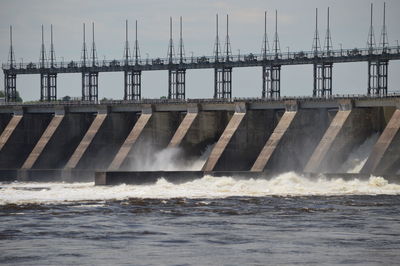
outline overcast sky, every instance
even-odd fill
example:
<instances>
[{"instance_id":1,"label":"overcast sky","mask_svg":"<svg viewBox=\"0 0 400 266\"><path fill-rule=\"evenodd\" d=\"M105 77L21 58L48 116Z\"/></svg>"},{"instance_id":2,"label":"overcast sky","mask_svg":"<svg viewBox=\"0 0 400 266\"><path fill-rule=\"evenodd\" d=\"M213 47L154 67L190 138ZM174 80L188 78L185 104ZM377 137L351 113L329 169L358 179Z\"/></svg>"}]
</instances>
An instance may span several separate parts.
<instances>
[{"instance_id":1,"label":"overcast sky","mask_svg":"<svg viewBox=\"0 0 400 266\"><path fill-rule=\"evenodd\" d=\"M220 33L223 46L226 25L225 16L229 13L230 23L229 27L232 53L260 53L264 23L264 11L268 12L267 30L270 43L272 43L274 27L273 13L278 9L278 31L282 51L292 51L311 50L315 24L315 8L319 8L319 32L322 43L325 36L327 7L330 6L331 31L334 48L339 49L340 43L344 48L365 47L369 28L369 11L371 1L359 0L229 0L222 1L202 0L84 0L0 0L0 61L6 64L9 50L9 25L13 25L14 47L17 62L38 62L41 43L41 24L45 26L45 44L48 53L50 46L50 23L54 28L54 40L57 59L67 61L80 59L82 44L82 23L87 23L87 36L91 34L90 23L95 22L95 40L99 59L121 59L123 54L125 31L125 19L129 20L129 38L132 51L134 40L134 21L138 20L141 57L165 57L167 53L169 34L169 17L173 16L174 40L176 51L179 38L179 16L183 16L183 36L187 57L193 52L195 56L212 55L215 36L215 13L220 15ZM335 64L333 72L333 94L365 94L367 85L367 62L362 63ZM312 65L306 66L286 66L282 67L281 95L312 95ZM261 67L256 68L242 68L233 70L233 97L257 97L261 95ZM213 96L213 69L208 70L187 70L186 98L209 98ZM142 98L157 98L167 94L168 82L167 71L143 72L142 79ZM118 99L123 98L123 73L99 73L99 99L104 97ZM390 45L396 45L396 40L400 40L400 0L386 0L387 8L387 27ZM17 79L17 88L24 100L40 99L40 75L19 75ZM58 97L66 96L81 97L81 74L59 74L58 79ZM391 61L389 65L389 91L400 90L400 61ZM374 5L374 18L373 22L377 43L380 37L383 17L383 1L372 1ZM4 84L2 74L0 84Z\"/></svg>"}]
</instances>

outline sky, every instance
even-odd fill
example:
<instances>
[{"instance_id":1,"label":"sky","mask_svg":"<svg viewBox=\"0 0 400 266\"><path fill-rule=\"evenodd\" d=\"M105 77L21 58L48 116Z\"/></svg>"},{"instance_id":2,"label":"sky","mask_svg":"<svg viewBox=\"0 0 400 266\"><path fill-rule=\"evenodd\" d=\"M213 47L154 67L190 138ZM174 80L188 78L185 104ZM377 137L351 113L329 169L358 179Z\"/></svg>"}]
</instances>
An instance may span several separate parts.
<instances>
[{"instance_id":1,"label":"sky","mask_svg":"<svg viewBox=\"0 0 400 266\"><path fill-rule=\"evenodd\" d=\"M311 51L315 27L315 8L318 8L318 25L321 42L325 39L327 10L330 6L330 27L334 49L360 48L366 47L370 18L370 3L374 4L373 25L377 42L379 42L383 20L383 1L343 0L180 0L0 0L0 63L7 63L9 48L9 26L13 25L13 40L16 62L38 62L40 53L41 41L41 25L44 24L46 52L50 51L50 24L53 24L55 52L58 61L80 60L82 46L82 24L86 22L87 36L91 35L90 23L95 22L95 41L99 60L122 59L125 40L125 19L129 20L129 39L131 52L134 44L134 22L138 19L138 37L142 59L147 58L166 57L168 48L169 34L169 16L173 18L173 37L176 51L179 40L179 17L183 16L183 37L187 57L193 52L194 56L212 55L215 38L215 15L219 13L220 19L219 28L222 46L226 32L225 16L229 13L229 34L233 54L260 53L264 29L264 11L267 11L267 33L271 47L275 27L274 11L278 10L278 30L281 51ZM334 64L333 69L333 94L365 94L367 89L367 62ZM313 76L312 64L304 66L283 66L281 72L281 96L312 96ZM261 68L233 68L232 89L233 97L260 97L262 87ZM186 98L211 98L213 94L214 73L212 69L206 70L188 70L186 76ZM142 98L157 98L167 95L168 85L168 71L152 71L142 73ZM99 98L123 99L123 72L99 73ZM400 40L400 0L386 0L387 9L386 20L390 46L398 45L396 40ZM40 99L40 75L18 75L17 80L17 89L25 101ZM58 74L58 97L68 96L81 97L81 74ZM390 61L389 66L388 91L400 91L400 61ZM4 76L0 75L0 89L4 89ZM92 42L87 38L87 45Z\"/></svg>"}]
</instances>

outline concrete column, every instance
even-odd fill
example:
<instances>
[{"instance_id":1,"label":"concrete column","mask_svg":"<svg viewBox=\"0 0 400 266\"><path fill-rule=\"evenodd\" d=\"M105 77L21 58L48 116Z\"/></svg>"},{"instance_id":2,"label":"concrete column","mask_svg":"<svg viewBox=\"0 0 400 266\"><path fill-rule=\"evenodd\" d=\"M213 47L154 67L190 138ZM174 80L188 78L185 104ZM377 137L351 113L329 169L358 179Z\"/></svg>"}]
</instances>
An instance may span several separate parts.
<instances>
[{"instance_id":1,"label":"concrete column","mask_svg":"<svg viewBox=\"0 0 400 266\"><path fill-rule=\"evenodd\" d=\"M198 107L199 106L195 105L193 106L189 106L187 113L175 133L170 142L168 146L170 148L174 147L178 147L181 143L183 139L187 134L193 123L197 117L198 115Z\"/></svg>"},{"instance_id":2,"label":"concrete column","mask_svg":"<svg viewBox=\"0 0 400 266\"><path fill-rule=\"evenodd\" d=\"M287 131L295 117L297 113L296 111L286 111L280 120L277 126L272 134L264 146L251 169L252 172L262 172L268 163L284 135Z\"/></svg>"},{"instance_id":3,"label":"concrete column","mask_svg":"<svg viewBox=\"0 0 400 266\"><path fill-rule=\"evenodd\" d=\"M22 114L14 114L14 115L9 122L4 130L0 136L0 152L4 146L7 142L20 122L22 120L23 116Z\"/></svg>"},{"instance_id":4,"label":"concrete column","mask_svg":"<svg viewBox=\"0 0 400 266\"><path fill-rule=\"evenodd\" d=\"M65 110L64 107L55 110L55 113L52 119L38 141L26 160L22 166L22 169L31 169L38 159L54 134L59 127L64 118L65 114Z\"/></svg>"},{"instance_id":5,"label":"concrete column","mask_svg":"<svg viewBox=\"0 0 400 266\"><path fill-rule=\"evenodd\" d=\"M386 127L373 147L372 151L363 167L360 172L362 174L395 174L399 169L400 171L400 166L393 167L400 158L400 151L399 147L400 141L400 136L399 132L400 124L400 111L398 108L393 114Z\"/></svg>"},{"instance_id":6,"label":"concrete column","mask_svg":"<svg viewBox=\"0 0 400 266\"><path fill-rule=\"evenodd\" d=\"M149 107L142 109L142 113L129 134L122 145L108 168L110 170L118 170L124 162L130 152L142 133L149 121L152 116L152 109L150 105Z\"/></svg>"},{"instance_id":7,"label":"concrete column","mask_svg":"<svg viewBox=\"0 0 400 266\"><path fill-rule=\"evenodd\" d=\"M349 155L351 151L365 141L366 138L379 130L380 121L378 108L353 108L351 100L343 100L339 102L339 110L319 143L305 167L303 172L324 173L328 173L337 171Z\"/></svg>"},{"instance_id":8,"label":"concrete column","mask_svg":"<svg viewBox=\"0 0 400 266\"><path fill-rule=\"evenodd\" d=\"M96 116L88 130L76 149L67 163L65 167L67 169L75 169L86 151L101 127L107 117L107 113L106 111L104 112L99 112Z\"/></svg>"},{"instance_id":9,"label":"concrete column","mask_svg":"<svg viewBox=\"0 0 400 266\"><path fill-rule=\"evenodd\" d=\"M0 168L7 169L15 169L20 168L35 146L50 122L53 115L50 113L24 113L22 117L22 109L20 114L15 114L13 119L10 120L8 129L3 132L5 134L1 144L2 147L0 151Z\"/></svg>"},{"instance_id":10,"label":"concrete column","mask_svg":"<svg viewBox=\"0 0 400 266\"><path fill-rule=\"evenodd\" d=\"M320 171L320 167L322 163L325 159L330 151L334 141L338 137L339 133L343 128L349 116L350 116L351 110L346 110L344 111L339 111L334 118L319 144L318 145L313 153L304 170L306 172L316 172Z\"/></svg>"},{"instance_id":11,"label":"concrete column","mask_svg":"<svg viewBox=\"0 0 400 266\"><path fill-rule=\"evenodd\" d=\"M32 151L22 166L22 169L31 169L52 137L64 118L64 114L55 114L44 132Z\"/></svg>"},{"instance_id":12,"label":"concrete column","mask_svg":"<svg viewBox=\"0 0 400 266\"><path fill-rule=\"evenodd\" d=\"M226 147L229 143L232 137L235 133L246 114L246 107L244 103L239 103L235 108L235 112L232 117L224 131L218 141L215 145L202 170L206 172L213 171L220 158Z\"/></svg>"}]
</instances>

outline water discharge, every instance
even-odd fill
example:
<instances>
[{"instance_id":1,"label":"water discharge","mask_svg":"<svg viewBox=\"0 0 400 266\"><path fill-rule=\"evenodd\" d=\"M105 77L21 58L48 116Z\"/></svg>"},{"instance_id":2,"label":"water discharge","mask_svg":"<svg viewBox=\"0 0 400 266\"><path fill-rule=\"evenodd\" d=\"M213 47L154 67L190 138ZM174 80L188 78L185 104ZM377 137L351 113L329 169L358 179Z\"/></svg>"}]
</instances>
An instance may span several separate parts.
<instances>
[{"instance_id":1,"label":"water discharge","mask_svg":"<svg viewBox=\"0 0 400 266\"><path fill-rule=\"evenodd\" d=\"M137 171L192 171L201 170L211 151L214 145L209 145L201 155L197 158L187 158L185 157L183 149L178 147L166 148L160 151L152 151L148 150L140 152L141 156L134 157L136 158L130 162L130 170Z\"/></svg>"},{"instance_id":2,"label":"water discharge","mask_svg":"<svg viewBox=\"0 0 400 266\"><path fill-rule=\"evenodd\" d=\"M356 179L347 181L340 178L336 179L329 179L322 177L315 179L310 179L292 172L288 172L271 179L235 179L231 177L218 177L206 176L200 179L181 184L168 183L164 178L154 184L146 185L121 185L109 187L96 186L92 183L18 183L0 184L0 205L9 204L42 203L57 203L81 201L125 200L131 198L148 198L167 199L180 197L191 198L224 198L234 196L242 196L259 197L275 195L280 196L343 195L376 195L381 194L400 195L400 185L390 183L382 177L371 176L368 180L362 180Z\"/></svg>"},{"instance_id":3,"label":"water discharge","mask_svg":"<svg viewBox=\"0 0 400 266\"><path fill-rule=\"evenodd\" d=\"M353 150L350 154L348 158L341 168L340 172L345 173L359 173L362 168L367 160L370 153L379 136L377 132L368 138L358 147Z\"/></svg>"}]
</instances>

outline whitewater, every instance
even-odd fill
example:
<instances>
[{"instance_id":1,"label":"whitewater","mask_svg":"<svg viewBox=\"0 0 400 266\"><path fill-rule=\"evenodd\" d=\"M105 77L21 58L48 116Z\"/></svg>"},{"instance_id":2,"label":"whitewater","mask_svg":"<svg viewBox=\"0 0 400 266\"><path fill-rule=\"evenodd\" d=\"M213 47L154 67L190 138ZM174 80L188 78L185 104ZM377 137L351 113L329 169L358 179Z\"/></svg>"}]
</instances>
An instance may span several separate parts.
<instances>
[{"instance_id":1,"label":"whitewater","mask_svg":"<svg viewBox=\"0 0 400 266\"><path fill-rule=\"evenodd\" d=\"M400 185L389 182L381 177L372 176L367 180L345 180L340 178L330 179L323 176L316 179L311 179L293 172L289 172L270 179L235 179L231 177L218 177L208 176L189 182L181 184L173 184L162 178L155 183L147 185L136 185L96 186L92 182L86 183L31 183L17 182L5 184L0 184L0 204L57 203L80 201L92 201L123 200L133 198L149 198L160 199L183 198L223 198L235 196L252 197L277 196L321 196L344 195L400 195Z\"/></svg>"}]
</instances>

